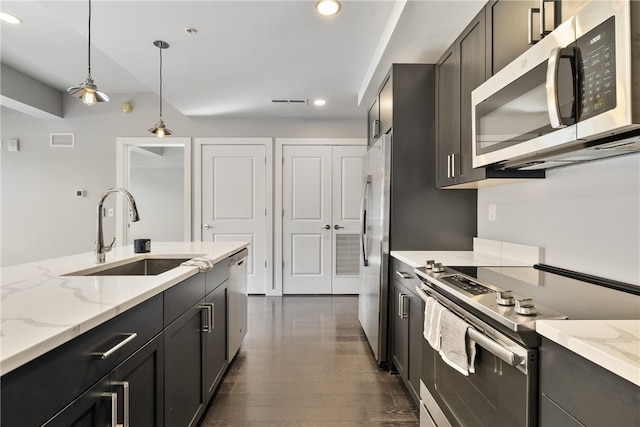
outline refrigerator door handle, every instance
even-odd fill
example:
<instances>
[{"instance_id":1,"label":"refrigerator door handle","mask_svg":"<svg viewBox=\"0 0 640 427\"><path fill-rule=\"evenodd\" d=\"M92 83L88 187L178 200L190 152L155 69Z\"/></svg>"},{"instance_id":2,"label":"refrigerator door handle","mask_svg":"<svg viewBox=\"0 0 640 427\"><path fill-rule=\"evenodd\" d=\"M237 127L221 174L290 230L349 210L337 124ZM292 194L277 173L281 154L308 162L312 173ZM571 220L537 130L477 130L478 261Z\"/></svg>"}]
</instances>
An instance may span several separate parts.
<instances>
[{"instance_id":1,"label":"refrigerator door handle","mask_svg":"<svg viewBox=\"0 0 640 427\"><path fill-rule=\"evenodd\" d=\"M372 176L367 174L363 188L361 199L361 230L360 235L362 247L363 259L363 264L365 267L369 265L366 241L367 210L367 192L371 184Z\"/></svg>"}]
</instances>

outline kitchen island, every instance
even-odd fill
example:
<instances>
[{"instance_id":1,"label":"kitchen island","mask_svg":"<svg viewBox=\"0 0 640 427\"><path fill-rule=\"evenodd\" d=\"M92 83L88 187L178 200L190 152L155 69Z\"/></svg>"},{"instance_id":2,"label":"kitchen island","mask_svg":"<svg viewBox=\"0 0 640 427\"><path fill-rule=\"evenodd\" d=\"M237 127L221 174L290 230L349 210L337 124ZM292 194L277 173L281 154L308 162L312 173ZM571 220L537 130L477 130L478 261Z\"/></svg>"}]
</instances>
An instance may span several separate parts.
<instances>
[{"instance_id":1,"label":"kitchen island","mask_svg":"<svg viewBox=\"0 0 640 427\"><path fill-rule=\"evenodd\" d=\"M93 253L89 253L21 265L2 269L2 425L72 424L86 417L127 424L130 418L142 425L187 425L197 421L204 411L229 363L226 352L227 304L229 269L228 258L247 247L249 243L153 243L150 254L134 254L131 246L116 248L107 255L107 263L96 266ZM179 265L159 274L118 276L85 275L99 269L121 266L133 260L154 259L189 259L204 256L213 262L209 267Z\"/></svg>"}]
</instances>

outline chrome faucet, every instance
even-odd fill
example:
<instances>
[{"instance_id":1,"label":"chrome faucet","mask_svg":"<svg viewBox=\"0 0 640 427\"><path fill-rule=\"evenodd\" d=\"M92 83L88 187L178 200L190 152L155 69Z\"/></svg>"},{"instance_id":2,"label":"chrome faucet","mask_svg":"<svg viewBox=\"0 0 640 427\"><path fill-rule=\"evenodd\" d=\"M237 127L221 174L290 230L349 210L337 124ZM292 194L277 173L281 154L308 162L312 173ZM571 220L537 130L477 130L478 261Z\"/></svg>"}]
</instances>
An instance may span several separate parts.
<instances>
[{"instance_id":1,"label":"chrome faucet","mask_svg":"<svg viewBox=\"0 0 640 427\"><path fill-rule=\"evenodd\" d=\"M136 222L140 220L135 200L129 192L121 188L111 188L103 193L99 200L97 210L97 228L95 245L96 263L105 263L105 253L111 250L115 241L115 236L110 245L105 246L103 232L102 213L104 201L109 194L116 192L123 194L127 199L129 203L129 210L131 221Z\"/></svg>"}]
</instances>

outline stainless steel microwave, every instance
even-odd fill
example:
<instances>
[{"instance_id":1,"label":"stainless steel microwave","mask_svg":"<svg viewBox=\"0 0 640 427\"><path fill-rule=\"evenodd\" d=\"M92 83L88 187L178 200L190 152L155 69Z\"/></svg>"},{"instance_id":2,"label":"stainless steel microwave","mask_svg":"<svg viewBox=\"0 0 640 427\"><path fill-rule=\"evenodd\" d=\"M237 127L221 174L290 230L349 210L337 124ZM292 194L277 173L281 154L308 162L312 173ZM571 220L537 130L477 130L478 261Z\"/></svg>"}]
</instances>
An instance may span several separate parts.
<instances>
[{"instance_id":1,"label":"stainless steel microwave","mask_svg":"<svg viewBox=\"0 0 640 427\"><path fill-rule=\"evenodd\" d=\"M500 169L542 169L621 154L640 151L640 2L627 0L599 1L594 0L540 41L472 92L472 150L474 167L491 166Z\"/></svg>"}]
</instances>

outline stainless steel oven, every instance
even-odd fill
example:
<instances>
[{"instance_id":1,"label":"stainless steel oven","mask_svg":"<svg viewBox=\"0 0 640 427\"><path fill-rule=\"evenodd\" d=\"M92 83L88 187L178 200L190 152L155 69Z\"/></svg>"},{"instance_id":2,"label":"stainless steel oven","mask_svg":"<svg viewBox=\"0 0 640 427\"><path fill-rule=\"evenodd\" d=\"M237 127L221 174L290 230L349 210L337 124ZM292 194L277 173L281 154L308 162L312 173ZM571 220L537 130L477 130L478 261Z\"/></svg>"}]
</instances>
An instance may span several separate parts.
<instances>
[{"instance_id":1,"label":"stainless steel oven","mask_svg":"<svg viewBox=\"0 0 640 427\"><path fill-rule=\"evenodd\" d=\"M491 426L520 427L535 426L537 422L537 349L528 347L515 341L484 322L427 284L423 284L417 291L425 301L430 296L469 323L468 338L476 344L475 372L466 376L446 364L437 352L424 339L422 346L421 426Z\"/></svg>"},{"instance_id":2,"label":"stainless steel oven","mask_svg":"<svg viewBox=\"0 0 640 427\"><path fill-rule=\"evenodd\" d=\"M492 165L497 168L531 169L552 167L592 159L640 151L640 61L639 48L640 4L629 0L593 1L472 92L473 167Z\"/></svg>"},{"instance_id":3,"label":"stainless steel oven","mask_svg":"<svg viewBox=\"0 0 640 427\"><path fill-rule=\"evenodd\" d=\"M541 339L535 330L538 320L565 319L637 319L640 290L637 286L543 264L532 266L461 266L445 267L433 261L427 261L426 265L413 270L422 281L416 292L433 306L435 299L440 305L439 310L448 310L463 320L453 317L465 332L465 346L475 342L475 362L465 376L445 363L442 351L433 350L433 336L429 332L422 344L421 383L420 387L421 411L421 427L466 426L536 426L538 422L538 358ZM451 329L441 327L442 344L445 335L451 336ZM425 323L433 324L433 316L424 316L430 321ZM430 311L425 303L425 315Z\"/></svg>"}]
</instances>

